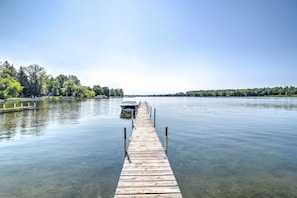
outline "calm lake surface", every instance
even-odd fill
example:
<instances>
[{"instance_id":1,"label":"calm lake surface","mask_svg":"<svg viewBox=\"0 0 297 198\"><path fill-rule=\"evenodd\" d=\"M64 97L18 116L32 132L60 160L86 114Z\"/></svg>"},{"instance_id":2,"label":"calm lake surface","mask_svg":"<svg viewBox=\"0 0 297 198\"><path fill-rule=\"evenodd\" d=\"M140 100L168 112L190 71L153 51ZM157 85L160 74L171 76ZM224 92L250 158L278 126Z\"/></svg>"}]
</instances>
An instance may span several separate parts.
<instances>
[{"instance_id":1,"label":"calm lake surface","mask_svg":"<svg viewBox=\"0 0 297 198\"><path fill-rule=\"evenodd\" d=\"M181 189L184 198L205 197L297 197L297 98L195 98L173 97L137 98L147 102L157 110L157 130L162 143L164 139L165 125L169 126L169 144L168 157ZM93 197L97 198L113 197L124 159L123 142L123 128L126 127L131 134L131 121L120 118L120 105L122 98L101 100L41 102L37 104L38 109L12 113L0 114L0 197Z\"/></svg>"}]
</instances>

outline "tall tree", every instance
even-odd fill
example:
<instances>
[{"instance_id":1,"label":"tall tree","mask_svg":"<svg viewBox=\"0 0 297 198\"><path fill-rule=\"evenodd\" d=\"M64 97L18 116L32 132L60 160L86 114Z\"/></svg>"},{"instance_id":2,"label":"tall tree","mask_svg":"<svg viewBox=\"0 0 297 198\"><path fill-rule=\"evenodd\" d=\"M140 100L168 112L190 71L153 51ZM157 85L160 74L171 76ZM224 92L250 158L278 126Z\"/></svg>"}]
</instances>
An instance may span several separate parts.
<instances>
[{"instance_id":1,"label":"tall tree","mask_svg":"<svg viewBox=\"0 0 297 198\"><path fill-rule=\"evenodd\" d=\"M70 80L66 81L63 85L63 90L62 88L63 95L68 96L74 96L75 94L74 95L76 88L77 90L77 85L75 84L73 80Z\"/></svg>"},{"instance_id":2,"label":"tall tree","mask_svg":"<svg viewBox=\"0 0 297 198\"><path fill-rule=\"evenodd\" d=\"M112 96L116 96L116 92L112 87L109 92L109 95Z\"/></svg>"},{"instance_id":3,"label":"tall tree","mask_svg":"<svg viewBox=\"0 0 297 198\"><path fill-rule=\"evenodd\" d=\"M68 77L65 75L61 74L59 75L55 78L58 83L60 85L59 92L61 96L63 92L62 88L63 90L63 86L66 81L68 81Z\"/></svg>"},{"instance_id":4,"label":"tall tree","mask_svg":"<svg viewBox=\"0 0 297 198\"><path fill-rule=\"evenodd\" d=\"M73 80L76 85L81 85L80 82L80 81L77 76L73 75L68 75L68 80Z\"/></svg>"},{"instance_id":5,"label":"tall tree","mask_svg":"<svg viewBox=\"0 0 297 198\"><path fill-rule=\"evenodd\" d=\"M46 74L46 72L44 68L36 64L29 65L31 66L26 67L26 71L28 75L29 83L30 94L33 96L40 96L42 93L43 84L44 78Z\"/></svg>"},{"instance_id":6,"label":"tall tree","mask_svg":"<svg viewBox=\"0 0 297 198\"><path fill-rule=\"evenodd\" d=\"M5 71L10 73L8 74L15 79L17 78L17 71L14 67L12 63L11 65L8 61L4 61L0 66L0 72L4 70L5 69L9 69Z\"/></svg>"},{"instance_id":7,"label":"tall tree","mask_svg":"<svg viewBox=\"0 0 297 198\"><path fill-rule=\"evenodd\" d=\"M21 65L17 74L17 79L19 83L20 83L22 87L23 85L23 90L21 92L21 96L26 97L30 96L30 88L29 84L28 75L26 73L26 68L22 66Z\"/></svg>"},{"instance_id":8,"label":"tall tree","mask_svg":"<svg viewBox=\"0 0 297 198\"><path fill-rule=\"evenodd\" d=\"M103 90L100 85L94 85L93 88L94 93L95 91L95 95L103 95Z\"/></svg>"},{"instance_id":9,"label":"tall tree","mask_svg":"<svg viewBox=\"0 0 297 198\"><path fill-rule=\"evenodd\" d=\"M62 90L59 82L55 79L52 90L53 95L56 96L62 95Z\"/></svg>"},{"instance_id":10,"label":"tall tree","mask_svg":"<svg viewBox=\"0 0 297 198\"><path fill-rule=\"evenodd\" d=\"M56 79L59 83L61 87L62 88L65 82L69 80L67 76L65 75L61 74L57 76Z\"/></svg>"},{"instance_id":11,"label":"tall tree","mask_svg":"<svg viewBox=\"0 0 297 198\"><path fill-rule=\"evenodd\" d=\"M109 97L110 96L109 92L109 88L105 86L106 87L102 87L103 93L105 96Z\"/></svg>"}]
</instances>

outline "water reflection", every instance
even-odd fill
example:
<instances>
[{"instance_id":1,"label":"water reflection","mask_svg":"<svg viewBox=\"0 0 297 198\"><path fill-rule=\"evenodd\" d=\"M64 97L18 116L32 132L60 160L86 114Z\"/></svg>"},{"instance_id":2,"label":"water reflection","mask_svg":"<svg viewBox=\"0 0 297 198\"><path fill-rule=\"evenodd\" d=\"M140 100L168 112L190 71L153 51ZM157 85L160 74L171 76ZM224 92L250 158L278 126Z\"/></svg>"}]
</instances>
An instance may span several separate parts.
<instances>
[{"instance_id":1,"label":"water reflection","mask_svg":"<svg viewBox=\"0 0 297 198\"><path fill-rule=\"evenodd\" d=\"M152 105L157 107L158 113L157 131L162 131L161 125L165 126L169 123L170 132L169 151L168 156L184 197L296 197L297 193L296 177L297 168L297 147L296 122L297 98L266 98L261 98L167 98L156 100Z\"/></svg>"},{"instance_id":2,"label":"water reflection","mask_svg":"<svg viewBox=\"0 0 297 198\"><path fill-rule=\"evenodd\" d=\"M77 122L81 115L81 102L73 101L45 101L37 103L37 108L34 110L28 110L17 112L9 112L0 114L0 141L7 140L14 138L18 138L25 135L38 136L42 135L42 131L49 125L59 125L73 123Z\"/></svg>"},{"instance_id":3,"label":"water reflection","mask_svg":"<svg viewBox=\"0 0 297 198\"><path fill-rule=\"evenodd\" d=\"M0 197L113 197L124 158L122 145L123 139L123 127L130 126L130 121L124 120L119 118L121 98L116 99L100 100L66 101L46 101L38 103L36 110L2 114L0 114L0 170L5 170L0 172ZM127 134L131 133L131 128L127 127Z\"/></svg>"},{"instance_id":4,"label":"water reflection","mask_svg":"<svg viewBox=\"0 0 297 198\"><path fill-rule=\"evenodd\" d=\"M296 98L249 98L251 99L246 99L245 103L239 102L240 106L251 108L262 109L280 109L293 111L297 111L297 107Z\"/></svg>"},{"instance_id":5,"label":"water reflection","mask_svg":"<svg viewBox=\"0 0 297 198\"><path fill-rule=\"evenodd\" d=\"M128 120L132 118L134 119L136 116L136 112L135 111L131 111L121 110L120 117L121 119L125 119Z\"/></svg>"}]
</instances>

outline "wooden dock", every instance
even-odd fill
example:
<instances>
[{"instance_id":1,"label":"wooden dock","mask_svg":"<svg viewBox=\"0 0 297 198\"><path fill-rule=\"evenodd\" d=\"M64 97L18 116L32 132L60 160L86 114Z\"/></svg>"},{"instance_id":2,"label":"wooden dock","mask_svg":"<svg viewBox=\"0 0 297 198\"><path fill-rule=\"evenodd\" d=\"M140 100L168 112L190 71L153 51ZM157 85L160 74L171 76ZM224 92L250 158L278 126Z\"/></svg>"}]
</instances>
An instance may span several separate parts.
<instances>
[{"instance_id":1,"label":"wooden dock","mask_svg":"<svg viewBox=\"0 0 297 198\"><path fill-rule=\"evenodd\" d=\"M5 105L6 104L3 104L1 110L0 108L0 113L12 112L16 112L26 110L32 110L36 109L36 103L34 103L33 107L31 104L31 107L29 102L27 106L23 106L23 103L21 103L21 106L17 107L15 103L14 102L14 106L10 108L6 108Z\"/></svg>"},{"instance_id":2,"label":"wooden dock","mask_svg":"<svg viewBox=\"0 0 297 198\"><path fill-rule=\"evenodd\" d=\"M182 195L164 150L149 116L146 105L142 102L139 107L137 116L135 120L129 145L115 194L115 198L129 198L159 197L178 198L182 198Z\"/></svg>"}]
</instances>

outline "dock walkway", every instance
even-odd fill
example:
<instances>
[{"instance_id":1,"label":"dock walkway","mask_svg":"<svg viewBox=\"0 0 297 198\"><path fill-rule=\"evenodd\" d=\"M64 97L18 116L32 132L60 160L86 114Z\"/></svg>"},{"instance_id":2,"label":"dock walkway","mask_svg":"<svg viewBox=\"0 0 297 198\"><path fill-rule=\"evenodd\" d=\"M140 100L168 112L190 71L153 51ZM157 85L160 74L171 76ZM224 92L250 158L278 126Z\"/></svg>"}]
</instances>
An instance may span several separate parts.
<instances>
[{"instance_id":1,"label":"dock walkway","mask_svg":"<svg viewBox=\"0 0 297 198\"><path fill-rule=\"evenodd\" d=\"M164 150L149 116L145 103L141 102L138 111L131 137L129 138L130 142L129 145L118 184L114 198L126 198L131 197L135 198L142 197L149 197L147 198L155 197L182 198L182 195Z\"/></svg>"}]
</instances>

